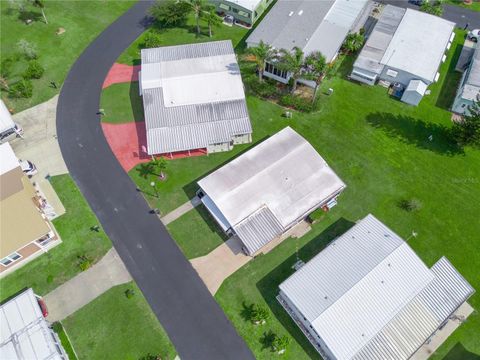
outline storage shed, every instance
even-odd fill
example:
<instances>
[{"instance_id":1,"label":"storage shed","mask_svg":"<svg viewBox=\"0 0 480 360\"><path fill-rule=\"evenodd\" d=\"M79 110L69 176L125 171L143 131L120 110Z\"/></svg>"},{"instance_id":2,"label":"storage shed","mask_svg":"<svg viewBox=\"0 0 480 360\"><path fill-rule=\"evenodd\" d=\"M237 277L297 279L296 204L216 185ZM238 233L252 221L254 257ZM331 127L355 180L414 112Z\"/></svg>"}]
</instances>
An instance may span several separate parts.
<instances>
[{"instance_id":1,"label":"storage shed","mask_svg":"<svg viewBox=\"0 0 480 360\"><path fill-rule=\"evenodd\" d=\"M429 269L405 241L372 215L368 215L327 247L282 283L279 287L279 301L319 353L327 360L359 360L384 359L407 360L425 343L474 292L473 288L444 256Z\"/></svg>"},{"instance_id":2,"label":"storage shed","mask_svg":"<svg viewBox=\"0 0 480 360\"><path fill-rule=\"evenodd\" d=\"M411 105L417 106L422 99L427 89L427 85L423 81L419 80L411 80L405 90L400 100Z\"/></svg>"},{"instance_id":3,"label":"storage shed","mask_svg":"<svg viewBox=\"0 0 480 360\"><path fill-rule=\"evenodd\" d=\"M291 128L287 127L199 181L200 190L199 194L203 203L225 232L237 235L244 245L246 253L253 255L269 242L281 235L316 209L322 207L327 211L336 204L336 199L346 186L325 161L309 143Z\"/></svg>"}]
</instances>

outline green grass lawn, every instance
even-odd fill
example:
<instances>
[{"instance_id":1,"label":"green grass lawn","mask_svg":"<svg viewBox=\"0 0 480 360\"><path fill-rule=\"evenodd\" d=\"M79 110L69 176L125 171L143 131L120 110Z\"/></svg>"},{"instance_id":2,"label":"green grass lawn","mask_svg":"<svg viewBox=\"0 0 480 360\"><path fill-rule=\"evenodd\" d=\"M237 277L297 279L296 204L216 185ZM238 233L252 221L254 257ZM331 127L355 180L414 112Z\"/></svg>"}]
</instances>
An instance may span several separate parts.
<instances>
[{"instance_id":1,"label":"green grass lawn","mask_svg":"<svg viewBox=\"0 0 480 360\"><path fill-rule=\"evenodd\" d=\"M185 256L190 259L205 255L223 243L228 238L226 236L205 207L199 204L195 209L188 212L184 215L167 226L168 230L182 250Z\"/></svg>"},{"instance_id":2,"label":"green grass lawn","mask_svg":"<svg viewBox=\"0 0 480 360\"><path fill-rule=\"evenodd\" d=\"M103 122L114 123L122 123L136 121L144 121L144 116L142 99L139 94L138 82L134 82L130 83L123 83L111 85L102 91L100 103L100 107L105 110L105 115L101 117Z\"/></svg>"},{"instance_id":3,"label":"green grass lawn","mask_svg":"<svg viewBox=\"0 0 480 360\"><path fill-rule=\"evenodd\" d=\"M480 1L477 0L473 0L473 3L469 5L464 4L463 0L446 0L445 2L452 5L460 6L473 11L480 11ZM465 24L458 24L459 26L463 26ZM474 26L473 24L470 25Z\"/></svg>"},{"instance_id":4,"label":"green grass lawn","mask_svg":"<svg viewBox=\"0 0 480 360\"><path fill-rule=\"evenodd\" d=\"M166 334L140 291L134 283L129 283L114 287L109 290L67 318L62 322L68 333L79 359L113 359L138 360L150 355L159 355L163 359L174 359L175 351ZM127 298L124 293L128 289L132 289L135 293L133 297Z\"/></svg>"},{"instance_id":5,"label":"green grass lawn","mask_svg":"<svg viewBox=\"0 0 480 360\"><path fill-rule=\"evenodd\" d=\"M85 48L106 27L134 4L134 1L55 1L45 0L45 11L49 24L45 24L41 18L29 25L19 19L18 11L10 9L9 2L0 0L0 24L1 42L0 61L19 52L16 44L23 38L36 46L39 57L38 60L45 69L45 73L41 79L33 81L33 98L15 100L8 98L6 93L2 92L2 96L8 105L17 112L45 101L60 91L49 86L51 81L55 81L60 88L71 66ZM15 65L10 83L16 82L26 66L26 62L22 57ZM38 18L42 14L31 6L26 7L32 13L29 18ZM67 31L61 35L55 35L58 27L62 27Z\"/></svg>"},{"instance_id":6,"label":"green grass lawn","mask_svg":"<svg viewBox=\"0 0 480 360\"><path fill-rule=\"evenodd\" d=\"M42 255L0 280L0 301L27 287L32 287L37 294L44 295L68 280L80 272L78 256L85 255L95 262L103 256L111 246L111 242L101 229L98 233L89 229L93 226L99 224L99 222L69 175L60 175L51 178L52 184L67 212L53 221L55 227L62 240L61 244Z\"/></svg>"},{"instance_id":7,"label":"green grass lawn","mask_svg":"<svg viewBox=\"0 0 480 360\"><path fill-rule=\"evenodd\" d=\"M319 252L333 236L341 233L356 220L371 212L405 239L414 231L418 233L418 237L408 242L430 267L444 254L470 282L476 288L480 288L478 269L480 265L479 241L480 225L478 218L480 211L480 151L469 148L459 149L449 136L448 130L451 126L449 107L460 76L454 72L454 63L459 56L458 46L463 40L464 32L458 31L447 60L442 66L440 80L430 87L431 94L425 97L418 107L409 106L389 96L382 86L369 87L344 80L351 68L352 59L347 58L339 69L338 75L322 84L322 91L332 86L334 93L330 96L322 95L319 100L321 110L310 114L293 112L293 119L283 118L284 108L248 95L247 102L253 128L253 143L234 147L234 151L199 157L168 161L168 180L159 184L158 197L152 196L149 184L156 177L152 175L142 179L138 168L131 171L130 175L140 188L144 189L147 200L151 206L159 208L164 214L176 208L195 195L198 180L287 125L292 127L311 143L345 182L348 186L335 209L314 226L312 231L299 241L304 261ZM286 358L299 359L318 356L275 301L277 285L290 274L294 258L295 240L288 240L272 252L255 260L240 270L225 282L217 294L217 299L240 333L247 341L258 358L268 359L273 356L261 341L263 332L272 330L280 335L289 333L294 339ZM199 213L191 212L170 225L169 230L186 253L204 253L209 251L214 232L207 223L201 225ZM475 313L446 343L434 357L441 358L448 353L454 359L461 349L480 355L480 341L476 335L480 330L480 317ZM247 304L265 301L274 315L265 327L254 328L242 318L243 303ZM399 200L416 198L422 207L416 212L407 212L398 207ZM471 301L474 307L480 308L480 295L475 295ZM173 31L166 40L170 44L175 42ZM200 243L195 239L210 239L205 243ZM206 245L203 250L197 245Z\"/></svg>"},{"instance_id":8,"label":"green grass lawn","mask_svg":"<svg viewBox=\"0 0 480 360\"><path fill-rule=\"evenodd\" d=\"M67 334L63 326L60 322L58 322L53 325L54 332L55 331L59 338L62 346L68 356L68 360L78 360L78 357L77 357L73 347Z\"/></svg>"},{"instance_id":9,"label":"green grass lawn","mask_svg":"<svg viewBox=\"0 0 480 360\"><path fill-rule=\"evenodd\" d=\"M189 16L186 26L181 28L160 28L154 27L148 30L143 34L125 50L123 54L118 58L117 62L132 65L140 64L140 50L143 46L145 36L149 32L155 32L159 33L162 40L161 46L168 46L182 44L223 40L232 40L234 47L244 43L248 30L238 26L231 27L223 25L213 29L213 35L210 39L208 35L208 28L202 24L201 28L202 34L197 36L195 31L195 21L193 16Z\"/></svg>"}]
</instances>

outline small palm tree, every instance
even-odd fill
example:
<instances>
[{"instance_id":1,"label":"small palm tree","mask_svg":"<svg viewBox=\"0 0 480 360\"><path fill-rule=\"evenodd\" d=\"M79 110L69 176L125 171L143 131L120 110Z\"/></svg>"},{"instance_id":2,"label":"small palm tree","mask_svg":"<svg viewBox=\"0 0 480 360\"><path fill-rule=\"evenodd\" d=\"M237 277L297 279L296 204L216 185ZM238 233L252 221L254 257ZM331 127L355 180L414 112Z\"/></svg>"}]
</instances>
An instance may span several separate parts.
<instances>
[{"instance_id":1,"label":"small palm tree","mask_svg":"<svg viewBox=\"0 0 480 360\"><path fill-rule=\"evenodd\" d=\"M315 101L318 88L323 78L327 71L328 67L325 57L318 51L309 54L305 59L305 73L304 77L315 82L315 88L314 92L313 101Z\"/></svg>"},{"instance_id":2,"label":"small palm tree","mask_svg":"<svg viewBox=\"0 0 480 360\"><path fill-rule=\"evenodd\" d=\"M215 7L210 6L203 14L203 18L206 23L207 23L209 31L209 37L212 37L212 27L217 27L221 25L223 21L221 17L220 17L216 14Z\"/></svg>"},{"instance_id":3,"label":"small palm tree","mask_svg":"<svg viewBox=\"0 0 480 360\"><path fill-rule=\"evenodd\" d=\"M305 60L303 51L298 47L294 47L291 52L282 48L279 52L280 57L278 63L275 65L280 69L289 72L291 76L292 81L292 85L291 92L294 93L297 87L297 83L304 70Z\"/></svg>"},{"instance_id":4,"label":"small palm tree","mask_svg":"<svg viewBox=\"0 0 480 360\"><path fill-rule=\"evenodd\" d=\"M159 175L160 179L165 179L165 171L167 168L167 160L164 159L166 158L161 157L160 158L156 158L153 160L152 161L154 165L154 166L160 173Z\"/></svg>"},{"instance_id":5,"label":"small palm tree","mask_svg":"<svg viewBox=\"0 0 480 360\"><path fill-rule=\"evenodd\" d=\"M275 53L272 47L260 40L259 46L251 47L247 49L247 53L251 55L255 58L255 61L257 68L260 83L263 81L263 75L265 68L265 64L273 59L275 55Z\"/></svg>"},{"instance_id":6,"label":"small palm tree","mask_svg":"<svg viewBox=\"0 0 480 360\"><path fill-rule=\"evenodd\" d=\"M195 19L196 23L196 27L197 35L200 35L200 20L204 15L209 6L206 4L205 0L186 0L189 5L191 10L194 14Z\"/></svg>"},{"instance_id":7,"label":"small palm tree","mask_svg":"<svg viewBox=\"0 0 480 360\"><path fill-rule=\"evenodd\" d=\"M270 315L270 313L266 307L258 305L254 305L252 309L251 317L251 321L256 325L261 324L265 324L268 319L269 319Z\"/></svg>"},{"instance_id":8,"label":"small palm tree","mask_svg":"<svg viewBox=\"0 0 480 360\"><path fill-rule=\"evenodd\" d=\"M273 350L277 352L280 355L284 353L287 349L287 348L290 343L290 338L286 336L280 336L282 337L276 336L272 343Z\"/></svg>"},{"instance_id":9,"label":"small palm tree","mask_svg":"<svg viewBox=\"0 0 480 360\"><path fill-rule=\"evenodd\" d=\"M348 34L344 42L343 47L344 51L348 53L354 53L361 49L364 43L365 39L363 35L359 33L352 33Z\"/></svg>"},{"instance_id":10,"label":"small palm tree","mask_svg":"<svg viewBox=\"0 0 480 360\"><path fill-rule=\"evenodd\" d=\"M40 8L41 11L44 19L45 23L48 24L48 22L44 11L45 5L43 0L31 0L33 6Z\"/></svg>"}]
</instances>

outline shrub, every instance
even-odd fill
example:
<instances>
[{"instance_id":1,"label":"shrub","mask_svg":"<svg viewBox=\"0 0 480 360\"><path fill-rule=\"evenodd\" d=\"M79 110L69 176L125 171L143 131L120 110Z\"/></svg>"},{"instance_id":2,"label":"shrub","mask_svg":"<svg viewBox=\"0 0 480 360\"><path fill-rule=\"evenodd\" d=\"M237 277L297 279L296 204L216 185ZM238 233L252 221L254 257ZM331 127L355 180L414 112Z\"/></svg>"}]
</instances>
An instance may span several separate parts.
<instances>
[{"instance_id":1,"label":"shrub","mask_svg":"<svg viewBox=\"0 0 480 360\"><path fill-rule=\"evenodd\" d=\"M22 39L18 41L17 46L22 53L26 58L31 60L36 59L38 58L37 49L35 45L31 43L24 39Z\"/></svg>"},{"instance_id":2,"label":"shrub","mask_svg":"<svg viewBox=\"0 0 480 360\"><path fill-rule=\"evenodd\" d=\"M270 313L267 308L259 305L254 305L252 309L251 315L251 319L252 323L257 324L263 324L269 319L270 315Z\"/></svg>"},{"instance_id":3,"label":"shrub","mask_svg":"<svg viewBox=\"0 0 480 360\"><path fill-rule=\"evenodd\" d=\"M286 350L288 346L290 343L290 338L286 336L282 336L280 337L276 336L272 343L272 347L274 351L275 351L279 354L283 354Z\"/></svg>"},{"instance_id":4,"label":"shrub","mask_svg":"<svg viewBox=\"0 0 480 360\"><path fill-rule=\"evenodd\" d=\"M24 79L40 79L43 75L45 70L39 62L35 60L31 60L29 63L27 68L23 75Z\"/></svg>"},{"instance_id":5,"label":"shrub","mask_svg":"<svg viewBox=\"0 0 480 360\"><path fill-rule=\"evenodd\" d=\"M33 94L33 86L31 81L27 79L24 79L18 82L17 82L10 86L9 91L9 96L13 98L31 98Z\"/></svg>"},{"instance_id":6,"label":"shrub","mask_svg":"<svg viewBox=\"0 0 480 360\"><path fill-rule=\"evenodd\" d=\"M85 255L79 255L78 258L79 262L78 265L81 271L84 271L88 269L92 266L92 262L90 258Z\"/></svg>"},{"instance_id":7,"label":"shrub","mask_svg":"<svg viewBox=\"0 0 480 360\"><path fill-rule=\"evenodd\" d=\"M312 102L311 100L308 100L298 96L290 94L289 94L282 96L279 101L279 104L283 106L288 107L304 112L310 112L314 110L315 110L315 106Z\"/></svg>"},{"instance_id":8,"label":"shrub","mask_svg":"<svg viewBox=\"0 0 480 360\"><path fill-rule=\"evenodd\" d=\"M53 275L48 275L47 278L47 283L51 283L55 280L54 279Z\"/></svg>"},{"instance_id":9,"label":"shrub","mask_svg":"<svg viewBox=\"0 0 480 360\"><path fill-rule=\"evenodd\" d=\"M398 206L403 210L410 212L418 210L421 208L421 203L419 200L415 199L403 199L398 202Z\"/></svg>"},{"instance_id":10,"label":"shrub","mask_svg":"<svg viewBox=\"0 0 480 360\"><path fill-rule=\"evenodd\" d=\"M433 15L440 16L443 14L443 8L440 2L432 2L428 1L430 2L423 2L423 3L420 8L421 11L428 13Z\"/></svg>"},{"instance_id":11,"label":"shrub","mask_svg":"<svg viewBox=\"0 0 480 360\"><path fill-rule=\"evenodd\" d=\"M127 299L128 299L132 298L135 294L135 291L132 289L128 289L125 291L125 295Z\"/></svg>"},{"instance_id":12,"label":"shrub","mask_svg":"<svg viewBox=\"0 0 480 360\"><path fill-rule=\"evenodd\" d=\"M245 78L245 85L248 92L252 94L263 98L270 99L274 98L278 95L278 91L275 85L269 81L266 81L260 82L256 76L249 76Z\"/></svg>"},{"instance_id":13,"label":"shrub","mask_svg":"<svg viewBox=\"0 0 480 360\"><path fill-rule=\"evenodd\" d=\"M155 33L149 32L149 34L148 32L144 38L143 47L144 48L154 48L159 47L162 45L162 41L160 35Z\"/></svg>"},{"instance_id":14,"label":"shrub","mask_svg":"<svg viewBox=\"0 0 480 360\"><path fill-rule=\"evenodd\" d=\"M161 26L168 27L177 27L185 25L187 18L188 14L190 11L190 5L185 1L167 0L158 1L151 9L150 13Z\"/></svg>"}]
</instances>

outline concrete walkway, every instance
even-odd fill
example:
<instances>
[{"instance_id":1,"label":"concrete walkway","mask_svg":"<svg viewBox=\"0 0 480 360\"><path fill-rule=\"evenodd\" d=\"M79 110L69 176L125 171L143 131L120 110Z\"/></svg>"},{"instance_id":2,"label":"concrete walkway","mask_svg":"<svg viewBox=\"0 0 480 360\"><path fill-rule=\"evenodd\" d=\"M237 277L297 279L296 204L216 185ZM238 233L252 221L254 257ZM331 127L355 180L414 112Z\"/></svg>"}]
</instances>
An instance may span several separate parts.
<instances>
[{"instance_id":1,"label":"concrete walkway","mask_svg":"<svg viewBox=\"0 0 480 360\"><path fill-rule=\"evenodd\" d=\"M166 225L172 222L180 217L200 204L201 204L201 200L197 197L194 197L194 198L187 202L182 205L176 209L162 217L161 218L162 224Z\"/></svg>"},{"instance_id":2,"label":"concrete walkway","mask_svg":"<svg viewBox=\"0 0 480 360\"><path fill-rule=\"evenodd\" d=\"M48 294L44 298L49 311L48 320L52 322L62 320L75 312L114 286L122 284L131 281L131 277L114 248L112 248L107 253L99 262L86 271L81 273Z\"/></svg>"},{"instance_id":3,"label":"concrete walkway","mask_svg":"<svg viewBox=\"0 0 480 360\"><path fill-rule=\"evenodd\" d=\"M48 180L48 176L60 175L68 173L68 171L61 153L56 134L56 109L59 95L55 95L52 99L21 112L13 115L13 120L24 128L23 138L16 138L10 142L18 158L25 160L29 160L36 165L38 172L31 180L39 185L49 204L53 206L57 217L66 212L59 198Z\"/></svg>"},{"instance_id":4,"label":"concrete walkway","mask_svg":"<svg viewBox=\"0 0 480 360\"><path fill-rule=\"evenodd\" d=\"M197 258L191 260L192 265L204 282L210 292L214 295L217 291L225 279L234 273L253 258L244 254L241 249L241 241L236 237L232 237L207 255Z\"/></svg>"},{"instance_id":5,"label":"concrete walkway","mask_svg":"<svg viewBox=\"0 0 480 360\"><path fill-rule=\"evenodd\" d=\"M424 344L411 358L411 360L425 360L429 358L445 341L462 323L464 321L473 313L474 309L466 302L461 305L444 327L440 330L438 330L428 343Z\"/></svg>"}]
</instances>

